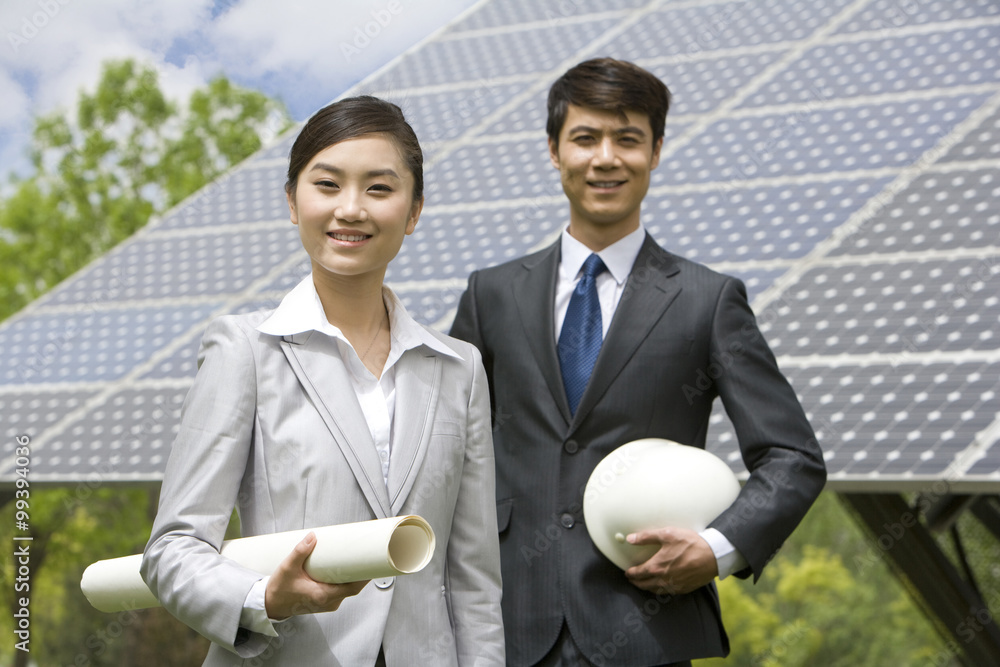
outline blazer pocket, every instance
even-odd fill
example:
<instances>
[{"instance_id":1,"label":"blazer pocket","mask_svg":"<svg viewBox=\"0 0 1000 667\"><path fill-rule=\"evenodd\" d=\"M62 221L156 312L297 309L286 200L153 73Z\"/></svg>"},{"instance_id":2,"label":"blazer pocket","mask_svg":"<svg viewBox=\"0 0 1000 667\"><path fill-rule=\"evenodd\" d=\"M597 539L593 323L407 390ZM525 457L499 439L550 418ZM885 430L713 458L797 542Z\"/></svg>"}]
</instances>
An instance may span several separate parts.
<instances>
[{"instance_id":1,"label":"blazer pocket","mask_svg":"<svg viewBox=\"0 0 1000 667\"><path fill-rule=\"evenodd\" d=\"M502 534L508 529L513 505L513 498L497 501L497 515L498 533Z\"/></svg>"},{"instance_id":2,"label":"blazer pocket","mask_svg":"<svg viewBox=\"0 0 1000 667\"><path fill-rule=\"evenodd\" d=\"M434 421L431 428L431 433L432 437L449 436L460 438L464 436L464 425L457 421L446 419L439 419Z\"/></svg>"}]
</instances>

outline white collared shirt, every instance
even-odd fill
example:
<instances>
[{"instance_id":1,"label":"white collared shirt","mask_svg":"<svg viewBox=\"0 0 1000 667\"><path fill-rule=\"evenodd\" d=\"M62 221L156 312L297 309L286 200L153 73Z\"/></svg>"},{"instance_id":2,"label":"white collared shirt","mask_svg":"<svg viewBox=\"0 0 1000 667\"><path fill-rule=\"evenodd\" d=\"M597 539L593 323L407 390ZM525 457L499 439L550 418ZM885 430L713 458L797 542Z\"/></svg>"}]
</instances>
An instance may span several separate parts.
<instances>
[{"instance_id":1,"label":"white collared shirt","mask_svg":"<svg viewBox=\"0 0 1000 667\"><path fill-rule=\"evenodd\" d=\"M640 226L637 230L597 253L608 270L598 275L595 280L602 317L602 336L606 336L611 321L623 293L625 285L645 238L645 230ZM593 252L582 243L570 235L567 228L561 236L561 256L555 296L555 335L558 340L572 294L580 278L584 262Z\"/></svg>"},{"instance_id":2,"label":"white collared shirt","mask_svg":"<svg viewBox=\"0 0 1000 667\"><path fill-rule=\"evenodd\" d=\"M626 283L640 251L646 235L645 229L640 225L638 229L597 253L608 270L598 275L595 280L602 317L602 336L606 337L611 322L625 288ZM554 314L556 342L559 337L572 294L581 276L583 264L593 252L581 242L570 235L567 227L561 235L561 256L556 288ZM723 534L714 528L708 528L698 534L708 543L716 557L720 580L747 567L746 560Z\"/></svg>"},{"instance_id":3,"label":"white collared shirt","mask_svg":"<svg viewBox=\"0 0 1000 667\"><path fill-rule=\"evenodd\" d=\"M424 345L442 354L453 356L459 356L413 320L391 289L383 285L383 298L388 313L390 330L390 351L380 377L375 377L359 358L364 351L356 351L339 328L329 322L310 274L286 295L276 310L256 328L260 332L276 336L288 336L312 330L335 339L340 356L349 372L352 384L372 436L382 467L384 481L387 485L391 457L392 429L395 404L395 364L406 351Z\"/></svg>"},{"instance_id":4,"label":"white collared shirt","mask_svg":"<svg viewBox=\"0 0 1000 667\"><path fill-rule=\"evenodd\" d=\"M392 458L393 425L396 395L395 388L395 367L400 358L408 351L424 345L443 355L461 358L457 353L427 331L408 314L403 305L391 289L383 285L382 294L389 319L390 351L380 377L376 377L361 361L359 352L355 350L339 328L328 322L311 273L286 295L272 314L256 328L262 333L281 337L312 331L335 339L340 357L346 367L380 459L384 483L388 485L388 476ZM265 592L269 576L254 584L244 603L240 625L253 631L270 636L278 636L265 612Z\"/></svg>"}]
</instances>

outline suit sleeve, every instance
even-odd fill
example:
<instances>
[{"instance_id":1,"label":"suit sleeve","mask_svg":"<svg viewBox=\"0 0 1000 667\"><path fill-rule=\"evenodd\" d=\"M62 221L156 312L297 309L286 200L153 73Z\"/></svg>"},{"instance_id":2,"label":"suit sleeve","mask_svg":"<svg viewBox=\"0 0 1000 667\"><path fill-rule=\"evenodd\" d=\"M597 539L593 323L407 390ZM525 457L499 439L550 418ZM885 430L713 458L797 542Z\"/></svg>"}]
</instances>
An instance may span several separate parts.
<instances>
[{"instance_id":1,"label":"suit sleeve","mask_svg":"<svg viewBox=\"0 0 1000 667\"><path fill-rule=\"evenodd\" d=\"M743 460L751 475L733 505L710 525L726 536L747 561L749 568L735 574L744 578L753 573L755 582L762 570L805 515L825 484L826 472L819 444L793 389L781 372L748 304L744 287L740 281L731 279L722 287L713 320L711 343L712 374L724 406L736 432Z\"/></svg>"},{"instance_id":2,"label":"suit sleeve","mask_svg":"<svg viewBox=\"0 0 1000 667\"><path fill-rule=\"evenodd\" d=\"M460 298L459 305L449 334L450 336L472 343L482 352L482 343L476 301L477 272L473 272L469 277L467 288Z\"/></svg>"},{"instance_id":3,"label":"suit sleeve","mask_svg":"<svg viewBox=\"0 0 1000 667\"><path fill-rule=\"evenodd\" d=\"M483 367L486 373L486 379L489 397L490 416L495 415L495 396L493 382L493 358L484 338L478 310L479 301L478 297L479 273L474 271L469 277L467 288L461 297L457 311L449 335L472 344L479 350Z\"/></svg>"},{"instance_id":4,"label":"suit sleeve","mask_svg":"<svg viewBox=\"0 0 1000 667\"><path fill-rule=\"evenodd\" d=\"M479 353L472 348L472 386L469 398L466 431L466 447L461 480L447 551L447 585L454 622L457 651L460 665L504 665L504 640L501 610L501 592L500 558L495 503L495 469L487 384Z\"/></svg>"},{"instance_id":5,"label":"suit sleeve","mask_svg":"<svg viewBox=\"0 0 1000 667\"><path fill-rule=\"evenodd\" d=\"M180 428L170 454L162 485L158 510L142 562L140 574L166 610L202 635L245 658L264 651L270 638L238 628L246 595L261 576L218 554L239 492L252 441L256 401L256 377L253 353L247 336L232 318L223 318L212 323L205 334L199 356L199 370L183 406Z\"/></svg>"}]
</instances>

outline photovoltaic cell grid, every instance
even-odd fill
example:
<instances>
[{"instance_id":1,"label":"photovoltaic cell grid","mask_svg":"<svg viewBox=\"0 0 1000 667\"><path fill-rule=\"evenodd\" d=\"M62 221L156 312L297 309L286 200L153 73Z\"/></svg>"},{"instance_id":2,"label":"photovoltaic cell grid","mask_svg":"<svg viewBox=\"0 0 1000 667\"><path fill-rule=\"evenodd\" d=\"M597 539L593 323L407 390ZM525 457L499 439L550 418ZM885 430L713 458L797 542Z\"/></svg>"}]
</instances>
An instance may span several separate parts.
<instances>
[{"instance_id":1,"label":"photovoltaic cell grid","mask_svg":"<svg viewBox=\"0 0 1000 667\"><path fill-rule=\"evenodd\" d=\"M588 57L607 55L636 61L665 80L674 96L661 158L641 215L646 228L666 248L744 280L767 338L818 431L835 489L915 489L940 478L963 490L1000 489L1000 61L1000 6L989 0L884 0L697 2L486 0L441 32L345 94L377 94L401 104L425 146L427 202L419 225L386 276L415 318L446 331L469 273L545 247L556 238L568 215L558 176L549 162L544 131L546 89L566 68ZM289 225L283 185L294 130L187 200L0 327L0 484L14 479L16 434L32 438L31 476L36 481L158 481L196 365L198 342L208 322L221 314L272 308L310 269L294 227ZM712 418L709 448L742 470L735 438L721 404Z\"/></svg>"}]
</instances>

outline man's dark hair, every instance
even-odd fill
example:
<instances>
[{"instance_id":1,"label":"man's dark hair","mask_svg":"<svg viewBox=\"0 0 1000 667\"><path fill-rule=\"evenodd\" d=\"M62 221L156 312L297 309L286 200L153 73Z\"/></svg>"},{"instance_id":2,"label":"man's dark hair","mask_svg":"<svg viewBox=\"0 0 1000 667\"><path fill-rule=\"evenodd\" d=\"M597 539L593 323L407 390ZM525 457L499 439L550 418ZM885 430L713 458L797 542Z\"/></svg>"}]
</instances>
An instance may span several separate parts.
<instances>
[{"instance_id":1,"label":"man's dark hair","mask_svg":"<svg viewBox=\"0 0 1000 667\"><path fill-rule=\"evenodd\" d=\"M663 135L671 97L667 86L653 74L630 62L607 58L598 58L582 62L565 72L550 88L548 100L547 134L558 146L559 134L564 124L569 104L622 114L629 110L648 114L654 145Z\"/></svg>"}]
</instances>

